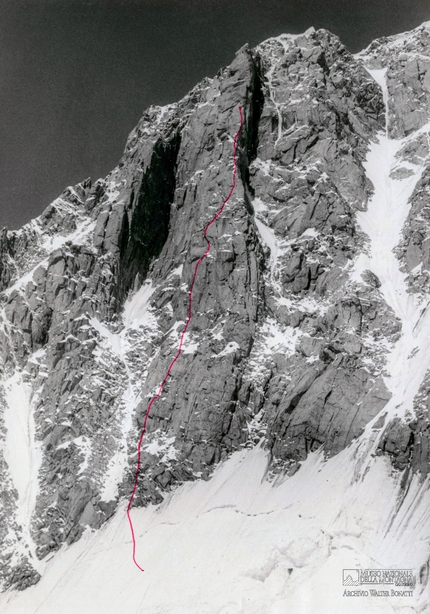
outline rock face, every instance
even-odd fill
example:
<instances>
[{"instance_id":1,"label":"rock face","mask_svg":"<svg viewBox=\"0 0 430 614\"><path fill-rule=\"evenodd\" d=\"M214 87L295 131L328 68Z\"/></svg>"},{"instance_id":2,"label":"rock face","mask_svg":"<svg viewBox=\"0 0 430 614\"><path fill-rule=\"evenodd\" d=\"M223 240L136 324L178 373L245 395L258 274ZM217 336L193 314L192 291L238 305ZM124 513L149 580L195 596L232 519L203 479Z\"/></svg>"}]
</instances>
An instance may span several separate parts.
<instances>
[{"instance_id":1,"label":"rock face","mask_svg":"<svg viewBox=\"0 0 430 614\"><path fill-rule=\"evenodd\" d=\"M411 134L428 123L428 111L430 103L430 33L429 24L424 24L411 34L378 39L373 42L363 53L368 67L386 70L387 88L387 100L389 112L388 129L390 136L400 138Z\"/></svg>"},{"instance_id":2,"label":"rock face","mask_svg":"<svg viewBox=\"0 0 430 614\"><path fill-rule=\"evenodd\" d=\"M366 236L357 220L375 189L365 170L369 147L387 125L391 137L413 136L403 144L396 177L414 176L416 185L396 252L411 292L424 297L428 287L430 226L427 202L429 177L427 133L422 132L430 114L430 28L424 27L406 36L376 41L363 53L353 57L335 36L324 30L270 39L252 50L241 48L231 65L201 83L177 104L150 108L130 135L120 164L103 180L87 181L68 189L37 218L18 231L3 231L0 238L1 329L0 344L2 363L0 430L4 452L0 454L2 543L0 572L3 586L25 588L39 579L37 560L80 537L86 526L98 529L132 490L138 437L149 400L156 391L176 350L187 313L188 291L196 261L207 248L202 231L230 190L232 171L232 137L239 125L238 105L243 106L245 122L238 144L238 185L224 213L210 229L211 253L200 267L193 298L193 317L182 353L160 398L153 406L144 443L136 505L162 501L164 492L183 481L209 477L215 465L242 446L251 446L262 440L272 454L272 472L295 472L309 453L322 447L329 456L341 451L371 423L379 436L376 453L388 455L396 470L425 474L429 470L427 378L422 381L409 415L391 418L381 412L392 397L388 356L402 335L403 321L383 292L378 274L368 268L355 276L355 262L369 249ZM13 426L18 420L21 445L36 454L23 456L32 488L19 480ZM388 118L381 84L373 76L387 70ZM423 174L415 176L411 164L421 165Z\"/></svg>"}]
</instances>

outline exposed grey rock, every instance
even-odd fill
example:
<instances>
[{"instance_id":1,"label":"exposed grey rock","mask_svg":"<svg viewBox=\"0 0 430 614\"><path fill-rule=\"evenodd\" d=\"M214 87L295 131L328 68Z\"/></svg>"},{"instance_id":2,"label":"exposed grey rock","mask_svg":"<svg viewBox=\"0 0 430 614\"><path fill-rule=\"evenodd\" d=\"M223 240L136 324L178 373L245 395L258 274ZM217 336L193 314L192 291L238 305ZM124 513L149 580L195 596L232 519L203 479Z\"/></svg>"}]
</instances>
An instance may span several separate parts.
<instances>
[{"instance_id":1,"label":"exposed grey rock","mask_svg":"<svg viewBox=\"0 0 430 614\"><path fill-rule=\"evenodd\" d=\"M362 58L352 56L334 35L322 30L297 37L272 38L254 49L241 48L231 65L195 87L182 101L165 107L151 107L130 135L120 164L104 179L68 188L42 215L19 231L3 231L0 237L0 297L3 310L0 346L4 376L0 397L3 408L7 403L4 386L7 378L17 373L30 388L37 441L42 450L38 495L30 526L38 558L79 539L86 526L96 529L115 512L120 499L129 497L134 479L137 442L149 401L156 392L178 347L179 336L188 313L188 293L195 266L207 246L202 232L229 192L233 175L232 138L239 126L238 105L243 107L244 125L238 141L238 185L223 214L209 230L211 253L201 264L193 293L193 315L184 350L151 412L142 452L142 463L135 505L161 502L165 492L183 481L209 477L215 465L234 451L262 440L271 453L273 470L294 472L309 452L321 448L330 456L344 449L383 408L391 396L383 380L387 348L399 338L400 323L380 292L381 281L369 270L360 282L350 280L353 262L367 246L356 222L356 211L365 209L373 189L362 166L369 144L385 123L382 91L363 66ZM383 434L378 451L391 457L396 468L428 471L427 422L395 424L384 419L376 423ZM0 574L5 586L26 586L39 578L31 563L32 553L28 543L17 564L0 555ZM369 56L376 66L390 64L394 80L399 73L413 91L425 92L426 77L396 57L392 60L379 40ZM428 257L426 240L412 214L399 253L409 271ZM427 102L410 109L400 123L400 95L392 83L390 109L392 134L402 134L420 125ZM1 519L14 518L18 495L3 461L0 476L3 487ZM414 211L425 217L426 172L414 195ZM419 135L407 155L417 160L428 155L428 148ZM4 520L11 533L10 550L22 539L22 529L12 520Z\"/></svg>"},{"instance_id":2,"label":"exposed grey rock","mask_svg":"<svg viewBox=\"0 0 430 614\"><path fill-rule=\"evenodd\" d=\"M427 295L430 287L430 209L429 205L430 185L430 169L426 168L411 197L411 208L403 232L403 237L397 249L397 254L402 263L404 268L408 275L409 288L413 292Z\"/></svg>"},{"instance_id":3,"label":"exposed grey rock","mask_svg":"<svg viewBox=\"0 0 430 614\"><path fill-rule=\"evenodd\" d=\"M388 126L389 134L393 137L403 137L412 133L427 123L429 118L430 98L430 32L428 26L424 25L415 30L406 37L401 35L381 38L374 41L365 52L367 65L376 68L387 68L389 121Z\"/></svg>"}]
</instances>

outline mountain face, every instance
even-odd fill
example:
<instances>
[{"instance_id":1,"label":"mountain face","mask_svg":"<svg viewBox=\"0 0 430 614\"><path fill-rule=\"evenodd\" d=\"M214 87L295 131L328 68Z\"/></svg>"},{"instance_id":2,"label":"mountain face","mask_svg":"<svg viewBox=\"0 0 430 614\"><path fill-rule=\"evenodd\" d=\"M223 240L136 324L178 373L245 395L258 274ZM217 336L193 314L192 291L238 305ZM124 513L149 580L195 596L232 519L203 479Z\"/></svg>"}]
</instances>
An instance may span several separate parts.
<instances>
[{"instance_id":1,"label":"mountain face","mask_svg":"<svg viewBox=\"0 0 430 614\"><path fill-rule=\"evenodd\" d=\"M406 534L411 558L390 561L394 566L413 565L423 601L428 591L430 522L428 518L430 351L430 151L430 24L408 33L378 40L353 57L334 34L321 30L269 39L254 49L242 48L228 67L197 85L181 102L150 108L129 136L121 162L105 179L70 187L37 218L18 231L3 230L0 240L1 329L0 438L1 522L0 577L4 589L24 589L39 581L47 555L79 540L86 529L98 529L123 507L133 487L138 441L148 402L157 390L178 347L188 308L188 292L196 263L207 247L202 231L230 191L233 170L232 139L239 126L238 106L243 106L244 124L239 137L237 186L222 216L210 228L211 253L201 264L194 289L193 314L183 351L150 415L142 449L142 464L134 507L160 503L172 489L187 482L209 479L234 452L264 451L267 461L260 480L273 490L279 484L294 484L300 498L300 481L307 479L309 459L319 457L323 473L347 457L337 479L349 493L370 479L382 488L392 482L391 501L372 499L375 517L387 520L384 546L387 551ZM360 503L338 497L332 527L343 509ZM317 470L308 487L319 489ZM342 548L352 538L344 526Z\"/></svg>"}]
</instances>

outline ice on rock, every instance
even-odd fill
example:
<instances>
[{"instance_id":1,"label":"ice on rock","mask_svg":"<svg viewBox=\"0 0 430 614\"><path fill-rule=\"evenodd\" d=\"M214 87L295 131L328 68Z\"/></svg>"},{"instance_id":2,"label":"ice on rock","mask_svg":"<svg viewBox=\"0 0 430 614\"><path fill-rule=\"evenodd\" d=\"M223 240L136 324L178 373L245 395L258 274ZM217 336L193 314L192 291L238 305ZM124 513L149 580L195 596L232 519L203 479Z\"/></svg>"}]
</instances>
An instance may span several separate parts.
<instances>
[{"instance_id":1,"label":"ice on rock","mask_svg":"<svg viewBox=\"0 0 430 614\"><path fill-rule=\"evenodd\" d=\"M430 318L425 288L417 292L411 280L425 279L429 265L427 191L430 129L420 74L407 74L416 108L400 107L394 80L405 76L401 49L413 56L428 34L425 28L381 41L353 57L329 31L309 29L304 35L283 35L239 51L231 66L198 85L179 103L149 109L130 136L120 165L104 180L71 187L38 218L22 230L2 235L0 348L3 359L0 423L1 463L0 583L17 588L0 594L0 610L6 614L102 613L159 614L326 614L361 613L363 604L380 614L420 614L428 609L429 506L428 394L430 389ZM174 355L189 312L189 291L195 265L207 247L202 231L231 188L232 136L237 129L239 103L246 116L247 138L240 142L240 168L235 195L211 230L211 251L195 279L192 320L179 356L148 419L133 516L142 575L133 564L125 510L135 477L137 448L148 400L156 393ZM413 598L346 599L342 582L342 569L411 569L417 579ZM424 45L415 60L423 65Z\"/></svg>"}]
</instances>

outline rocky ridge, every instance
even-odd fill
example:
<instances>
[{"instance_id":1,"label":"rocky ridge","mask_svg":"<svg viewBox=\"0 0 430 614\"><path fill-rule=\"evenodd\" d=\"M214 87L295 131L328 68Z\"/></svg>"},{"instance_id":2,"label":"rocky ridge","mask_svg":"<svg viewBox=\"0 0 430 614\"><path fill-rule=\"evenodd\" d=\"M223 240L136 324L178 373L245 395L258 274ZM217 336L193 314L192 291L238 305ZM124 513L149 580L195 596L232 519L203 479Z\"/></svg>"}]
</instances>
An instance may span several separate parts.
<instances>
[{"instance_id":1,"label":"rocky ridge","mask_svg":"<svg viewBox=\"0 0 430 614\"><path fill-rule=\"evenodd\" d=\"M210 230L211 253L201 266L194 293L194 313L184 351L149 419L136 504L160 503L165 492L184 481L210 477L214 467L237 449L263 441L271 454L270 475L297 472L308 453L322 447L327 455L338 454L370 424L378 435L374 453L388 455L395 471L404 471L404 490L415 473L425 477L429 467L428 424L429 377L426 372L401 415L391 415L388 408L397 400L389 358L401 341L406 325L374 269L356 266L369 249L369 239L360 221L376 191L366 167L368 152L386 128L390 137L402 140L390 176L393 181L414 180L409 211L395 250L410 294L425 307L428 278L428 123L430 112L427 71L430 28L425 25L411 33L377 41L359 55L353 57L335 36L323 30L270 39L253 49L241 48L231 65L198 85L180 103L149 109L129 136L121 163L105 179L69 187L42 215L17 231L3 231L0 238L1 329L0 344L2 363L0 431L4 453L0 453L2 550L0 571L3 587L25 588L39 579L39 559L79 538L86 527L100 528L132 490L137 442L147 403L163 378L176 346L187 311L187 293L195 263L206 248L202 230L231 188L232 136L238 128L238 105L244 108L245 123L238 145L238 185L225 213ZM17 462L28 463L27 484L18 479ZM19 423L18 437L12 424Z\"/></svg>"}]
</instances>

